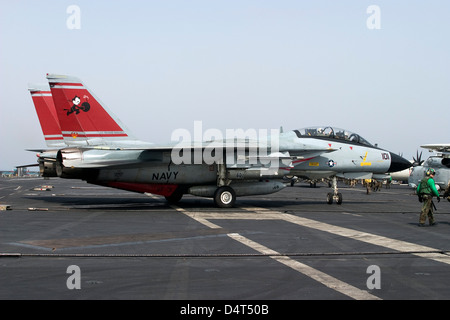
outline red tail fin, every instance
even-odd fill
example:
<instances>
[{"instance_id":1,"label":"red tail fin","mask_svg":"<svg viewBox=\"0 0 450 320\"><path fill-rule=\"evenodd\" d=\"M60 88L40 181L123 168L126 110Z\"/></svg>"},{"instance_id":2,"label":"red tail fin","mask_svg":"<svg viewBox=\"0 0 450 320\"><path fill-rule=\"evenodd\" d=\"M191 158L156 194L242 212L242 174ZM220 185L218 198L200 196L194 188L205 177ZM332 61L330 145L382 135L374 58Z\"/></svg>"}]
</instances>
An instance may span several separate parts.
<instances>
[{"instance_id":1,"label":"red tail fin","mask_svg":"<svg viewBox=\"0 0 450 320\"><path fill-rule=\"evenodd\" d=\"M93 94L77 77L53 75L47 74L47 77L64 139L67 144L96 145L113 145L121 141L135 140L121 123Z\"/></svg>"},{"instance_id":2,"label":"red tail fin","mask_svg":"<svg viewBox=\"0 0 450 320\"><path fill-rule=\"evenodd\" d=\"M44 135L45 140L48 147L53 147L57 148L66 146L64 142L61 130L53 101L51 92L49 88L39 85L31 85L29 89L37 114L40 122L42 131Z\"/></svg>"}]
</instances>

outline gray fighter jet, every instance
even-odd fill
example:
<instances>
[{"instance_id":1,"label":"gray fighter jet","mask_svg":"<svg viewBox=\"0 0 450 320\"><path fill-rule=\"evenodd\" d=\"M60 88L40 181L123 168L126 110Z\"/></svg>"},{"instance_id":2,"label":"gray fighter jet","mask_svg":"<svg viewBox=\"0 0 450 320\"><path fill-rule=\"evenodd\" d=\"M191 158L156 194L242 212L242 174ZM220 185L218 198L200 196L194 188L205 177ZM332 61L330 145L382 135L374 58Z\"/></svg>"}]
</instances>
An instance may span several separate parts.
<instances>
[{"instance_id":1,"label":"gray fighter jet","mask_svg":"<svg viewBox=\"0 0 450 320\"><path fill-rule=\"evenodd\" d=\"M49 149L39 150L38 161L42 176L84 180L89 183L137 192L158 194L166 197L169 202L178 202L186 194L213 198L218 207L232 207L239 196L267 194L282 190L286 185L284 177L288 175L302 175L310 177L334 177L334 193L328 194L328 201L336 199L337 203L342 203L342 196L337 192L336 177L363 179L401 170L411 166L410 162L388 151L373 146L359 135L348 131L330 127L305 129L282 132L273 129L269 135L253 130L230 130L232 134L221 135L217 131L198 134L203 140L192 140L187 130L181 130L169 144L161 145L141 141L134 137L113 113L76 77L47 74L50 91L30 90L34 102L54 109L61 134L45 134L44 126L53 121L40 121ZM50 139L61 139L62 134L65 147L54 147Z\"/></svg>"}]
</instances>

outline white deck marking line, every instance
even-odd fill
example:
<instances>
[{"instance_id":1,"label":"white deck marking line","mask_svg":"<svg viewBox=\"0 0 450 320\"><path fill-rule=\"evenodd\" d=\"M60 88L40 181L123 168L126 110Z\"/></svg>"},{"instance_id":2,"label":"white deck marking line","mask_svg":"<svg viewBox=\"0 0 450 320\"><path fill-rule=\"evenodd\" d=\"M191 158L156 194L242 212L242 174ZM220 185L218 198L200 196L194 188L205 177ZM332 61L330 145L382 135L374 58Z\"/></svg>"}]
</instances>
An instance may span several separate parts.
<instances>
[{"instance_id":1,"label":"white deck marking line","mask_svg":"<svg viewBox=\"0 0 450 320\"><path fill-rule=\"evenodd\" d=\"M280 256L280 253L266 247L243 236L236 233L232 233L227 236L263 254L267 254L273 259L305 275L319 282L327 287L337 291L356 300L381 300L381 299L365 291L350 285L331 276L311 267L285 256Z\"/></svg>"},{"instance_id":2,"label":"white deck marking line","mask_svg":"<svg viewBox=\"0 0 450 320\"><path fill-rule=\"evenodd\" d=\"M283 213L263 208L249 208L241 207L250 212L246 214L236 213L216 213L190 212L175 206L171 206L176 210L186 215L211 228L221 228L221 227L208 221L208 219L232 219L241 220L245 219L262 220L281 220L309 228L330 233L344 237L395 250L401 252L411 252L411 254L443 263L450 264L450 256L445 254L435 253L428 251L441 251L434 248L372 234L351 229L332 225L314 220ZM379 299L379 298L339 280L332 277L320 271L303 264L286 256L282 256L277 252L261 245L236 233L228 234L232 238L264 254L273 254L272 258L306 275L330 288L345 294L356 299Z\"/></svg>"},{"instance_id":3,"label":"white deck marking line","mask_svg":"<svg viewBox=\"0 0 450 320\"><path fill-rule=\"evenodd\" d=\"M436 253L429 251L440 251L439 249L399 240L394 239L359 231L352 229L336 226L310 219L296 216L275 211L269 209L261 208L242 207L240 208L250 212L248 214L236 213L222 213L218 212L214 213L192 213L180 208L172 206L177 210L187 215L208 226L210 224L216 228L221 228L207 220L214 219L228 219L245 220L249 219L258 220L282 220L306 227L338 235L356 240L402 252L412 252L414 255L440 262L450 265L450 256L446 254Z\"/></svg>"},{"instance_id":4,"label":"white deck marking line","mask_svg":"<svg viewBox=\"0 0 450 320\"><path fill-rule=\"evenodd\" d=\"M450 264L450 256L446 254L427 252L425 251L440 251L439 249L399 240L389 238L365 232L361 232L356 230L337 226L313 220L279 212L273 211L269 209L259 208L258 212L264 211L272 215L278 215L279 219L293 223L302 226L338 235L371 244L388 248L401 252L417 252L412 254L425 258L448 264ZM255 211L251 208L242 208L249 211Z\"/></svg>"},{"instance_id":5,"label":"white deck marking line","mask_svg":"<svg viewBox=\"0 0 450 320\"><path fill-rule=\"evenodd\" d=\"M177 211L182 213L199 222L210 228L215 229L223 228L219 226L210 222L206 219L203 216L202 218L203 213L200 213L190 212L182 208L178 207L174 205L171 205L172 209L173 208Z\"/></svg>"},{"instance_id":6,"label":"white deck marking line","mask_svg":"<svg viewBox=\"0 0 450 320\"><path fill-rule=\"evenodd\" d=\"M302 226L326 232L356 240L402 252L412 252L412 254L425 258L448 264L450 264L450 256L445 254L429 252L425 251L440 251L440 250L430 247L395 239L385 237L342 227L336 226L321 222L288 214L280 213L280 219Z\"/></svg>"},{"instance_id":7,"label":"white deck marking line","mask_svg":"<svg viewBox=\"0 0 450 320\"><path fill-rule=\"evenodd\" d=\"M273 259L315 280L328 287L354 299L361 300L372 300L376 299L380 300L381 299L363 290L357 288L335 278L320 271L301 263L286 256L281 256L281 254L247 238L237 233L232 233L227 236L263 254L267 254ZM271 213L267 214L259 214L251 213L242 215L238 214L201 213L189 212L182 208L173 205L172 208L211 228L221 228L221 227L210 222L206 219L258 219L271 220L280 219L280 214L275 214ZM267 211L265 209L256 211Z\"/></svg>"}]
</instances>

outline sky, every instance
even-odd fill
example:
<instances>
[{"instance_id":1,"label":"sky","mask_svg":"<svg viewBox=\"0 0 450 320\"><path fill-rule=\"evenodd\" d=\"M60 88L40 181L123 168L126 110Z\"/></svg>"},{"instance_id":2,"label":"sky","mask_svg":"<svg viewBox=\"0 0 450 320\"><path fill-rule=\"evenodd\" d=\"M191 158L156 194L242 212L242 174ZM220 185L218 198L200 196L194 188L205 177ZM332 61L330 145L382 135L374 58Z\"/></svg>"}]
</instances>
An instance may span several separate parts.
<instances>
[{"instance_id":1,"label":"sky","mask_svg":"<svg viewBox=\"0 0 450 320\"><path fill-rule=\"evenodd\" d=\"M450 143L449 113L450 99L450 2L446 0L417 1L413 0L329 0L306 1L296 0L239 0L55 1L12 1L0 0L0 142L2 147L0 170L11 170L18 165L36 163L35 153L26 150L46 147L39 122L27 88L29 83L46 83L46 73L70 75L80 78L111 111L141 140L158 143L170 142L173 131L181 128L194 132L194 121L201 121L203 129L218 129L225 133L226 129L276 129L283 127L284 131L313 126L332 126L356 132L373 144L410 159L419 151L429 154L419 145L435 143ZM71 9L73 5L79 10L79 14Z\"/></svg>"}]
</instances>

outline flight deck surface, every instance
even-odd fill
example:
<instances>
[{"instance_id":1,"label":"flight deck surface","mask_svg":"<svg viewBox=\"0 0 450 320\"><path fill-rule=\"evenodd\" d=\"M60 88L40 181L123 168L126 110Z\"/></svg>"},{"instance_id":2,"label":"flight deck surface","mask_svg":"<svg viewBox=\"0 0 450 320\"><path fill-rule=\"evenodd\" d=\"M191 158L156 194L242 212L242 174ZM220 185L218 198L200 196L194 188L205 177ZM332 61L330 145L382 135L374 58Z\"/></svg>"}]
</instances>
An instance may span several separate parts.
<instances>
[{"instance_id":1,"label":"flight deck surface","mask_svg":"<svg viewBox=\"0 0 450 320\"><path fill-rule=\"evenodd\" d=\"M404 185L396 185L368 194L360 184L352 188L340 184L344 200L341 205L326 203L327 185L318 183L317 188L310 188L308 184L300 183L271 195L242 197L237 199L235 208L223 209L215 207L211 199L187 195L176 205L169 205L163 197L134 193L91 185L81 181L37 178L1 178L0 183L0 204L5 210L0 211L0 299L135 299L168 300L350 300L354 299L371 300L450 299L450 203L444 200L436 204L436 226L418 227L420 204L410 188Z\"/></svg>"}]
</instances>

